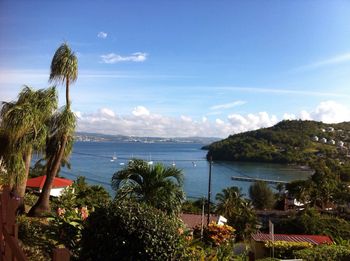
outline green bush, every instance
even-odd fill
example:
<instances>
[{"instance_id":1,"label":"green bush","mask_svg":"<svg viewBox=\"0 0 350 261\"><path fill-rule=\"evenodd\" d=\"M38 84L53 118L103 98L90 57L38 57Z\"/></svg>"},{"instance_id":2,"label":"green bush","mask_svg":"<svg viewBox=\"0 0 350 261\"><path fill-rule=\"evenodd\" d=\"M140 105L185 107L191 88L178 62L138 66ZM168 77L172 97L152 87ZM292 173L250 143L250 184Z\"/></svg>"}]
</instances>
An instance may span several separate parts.
<instances>
[{"instance_id":1,"label":"green bush","mask_svg":"<svg viewBox=\"0 0 350 261\"><path fill-rule=\"evenodd\" d=\"M285 234L303 234L322 235L326 235L331 236L334 241L339 242L344 239L350 239L350 222L340 218L324 215L319 214L316 210L312 209L307 210L303 211L296 216L291 218L285 219L275 223L275 232Z\"/></svg>"},{"instance_id":2,"label":"green bush","mask_svg":"<svg viewBox=\"0 0 350 261\"><path fill-rule=\"evenodd\" d=\"M123 200L125 201L114 202L103 208L99 208L88 217L87 222L82 234L81 246L82 248L80 258L82 260L175 260L183 251L183 239L181 231L181 222L175 217L169 216L162 212L152 207L140 203Z\"/></svg>"},{"instance_id":3,"label":"green bush","mask_svg":"<svg viewBox=\"0 0 350 261\"><path fill-rule=\"evenodd\" d=\"M50 231L51 226L48 226L44 220L37 218L31 218L24 216L18 216L16 220L19 228L18 231L18 236L20 240L20 245L29 260L36 260L40 261L49 260L52 255L52 249L54 249L57 244L57 242L51 238Z\"/></svg>"},{"instance_id":4,"label":"green bush","mask_svg":"<svg viewBox=\"0 0 350 261\"><path fill-rule=\"evenodd\" d=\"M279 241L271 242L273 241L269 241L265 243L265 247L270 249L274 247L275 255L276 257L281 258L289 259L294 257L294 253L295 251L307 248L311 248L313 244L306 242L293 242L283 241Z\"/></svg>"},{"instance_id":5,"label":"green bush","mask_svg":"<svg viewBox=\"0 0 350 261\"><path fill-rule=\"evenodd\" d=\"M309 261L316 261L320 260L325 261L346 261L350 260L350 250L348 246L336 245L322 245L308 249L300 250L295 252L295 256L304 260Z\"/></svg>"}]
</instances>

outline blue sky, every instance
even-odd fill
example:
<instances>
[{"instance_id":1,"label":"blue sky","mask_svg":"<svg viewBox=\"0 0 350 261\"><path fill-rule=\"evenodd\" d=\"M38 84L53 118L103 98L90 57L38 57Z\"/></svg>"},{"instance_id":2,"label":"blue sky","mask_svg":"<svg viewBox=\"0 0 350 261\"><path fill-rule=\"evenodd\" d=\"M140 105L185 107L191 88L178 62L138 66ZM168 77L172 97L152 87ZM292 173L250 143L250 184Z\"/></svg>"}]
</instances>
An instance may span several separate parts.
<instances>
[{"instance_id":1,"label":"blue sky","mask_svg":"<svg viewBox=\"0 0 350 261\"><path fill-rule=\"evenodd\" d=\"M72 107L78 117L78 130L118 134L157 136L211 136L224 137L230 134L272 125L281 120L298 118L337 122L350 120L349 98L350 92L350 1L344 1L20 1L1 0L0 5L0 100L14 100L24 84L39 88L47 87L50 63L54 52L65 40L77 54L79 62L79 77L71 89ZM64 87L59 86L60 104L64 103Z\"/></svg>"}]
</instances>

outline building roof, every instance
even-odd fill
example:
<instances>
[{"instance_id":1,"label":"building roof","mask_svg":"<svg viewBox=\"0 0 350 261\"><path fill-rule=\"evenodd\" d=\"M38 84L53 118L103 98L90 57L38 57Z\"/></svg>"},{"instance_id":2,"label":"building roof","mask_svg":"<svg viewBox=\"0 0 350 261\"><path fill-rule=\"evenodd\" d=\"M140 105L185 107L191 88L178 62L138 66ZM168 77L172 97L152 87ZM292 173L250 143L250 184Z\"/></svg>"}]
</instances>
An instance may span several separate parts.
<instances>
[{"instance_id":1,"label":"building roof","mask_svg":"<svg viewBox=\"0 0 350 261\"><path fill-rule=\"evenodd\" d=\"M181 220L185 223L186 227L192 229L196 227L197 226L201 226L202 220L202 215L198 214L190 214L182 213L180 216ZM213 222L217 223L219 219L219 216L217 215L210 215L209 221L211 222L209 223ZM204 215L203 219L203 223L205 227L207 223L207 215Z\"/></svg>"},{"instance_id":2,"label":"building roof","mask_svg":"<svg viewBox=\"0 0 350 261\"><path fill-rule=\"evenodd\" d=\"M278 241L297 242L307 242L315 245L324 244L329 244L333 243L332 239L328 236L324 235L300 235L280 234L274 234L274 241ZM271 241L272 239L270 234L258 233L254 234L252 234L252 236L253 240L258 241Z\"/></svg>"},{"instance_id":3,"label":"building roof","mask_svg":"<svg viewBox=\"0 0 350 261\"><path fill-rule=\"evenodd\" d=\"M46 175L42 176L41 176L34 178L28 179L27 182L26 186L29 187L34 188L38 188L42 189L46 180ZM59 178L55 177L53 183L52 188L62 188L70 186L73 182L74 181L67 179L63 178Z\"/></svg>"}]
</instances>

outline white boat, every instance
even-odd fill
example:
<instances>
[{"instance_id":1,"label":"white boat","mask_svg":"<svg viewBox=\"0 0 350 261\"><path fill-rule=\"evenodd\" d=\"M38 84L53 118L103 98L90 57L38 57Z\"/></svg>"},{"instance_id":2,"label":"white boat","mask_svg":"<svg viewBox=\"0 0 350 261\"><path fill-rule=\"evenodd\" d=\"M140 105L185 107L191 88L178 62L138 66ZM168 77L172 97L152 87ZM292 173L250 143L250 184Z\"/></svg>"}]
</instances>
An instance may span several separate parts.
<instances>
[{"instance_id":1,"label":"white boat","mask_svg":"<svg viewBox=\"0 0 350 261\"><path fill-rule=\"evenodd\" d=\"M114 155L113 155L111 160L109 161L113 162L118 159L117 158L116 153L115 152Z\"/></svg>"},{"instance_id":2,"label":"white boat","mask_svg":"<svg viewBox=\"0 0 350 261\"><path fill-rule=\"evenodd\" d=\"M125 164L126 163L122 162L118 164L121 166L124 166Z\"/></svg>"},{"instance_id":3,"label":"white boat","mask_svg":"<svg viewBox=\"0 0 350 261\"><path fill-rule=\"evenodd\" d=\"M173 160L172 166L175 167L176 165L174 161Z\"/></svg>"},{"instance_id":4,"label":"white boat","mask_svg":"<svg viewBox=\"0 0 350 261\"><path fill-rule=\"evenodd\" d=\"M151 154L149 157L149 161L146 163L149 165L153 165L153 161L151 159Z\"/></svg>"},{"instance_id":5,"label":"white boat","mask_svg":"<svg viewBox=\"0 0 350 261\"><path fill-rule=\"evenodd\" d=\"M193 168L194 167L196 167L196 162L192 161Z\"/></svg>"}]
</instances>

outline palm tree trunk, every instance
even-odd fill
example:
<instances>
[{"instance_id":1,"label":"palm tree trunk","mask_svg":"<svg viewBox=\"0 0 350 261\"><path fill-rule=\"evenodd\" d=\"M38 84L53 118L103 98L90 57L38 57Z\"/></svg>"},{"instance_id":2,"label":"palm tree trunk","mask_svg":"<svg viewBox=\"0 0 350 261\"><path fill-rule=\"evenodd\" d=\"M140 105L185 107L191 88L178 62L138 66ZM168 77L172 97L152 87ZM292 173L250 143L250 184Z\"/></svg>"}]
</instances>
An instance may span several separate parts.
<instances>
[{"instance_id":1,"label":"palm tree trunk","mask_svg":"<svg viewBox=\"0 0 350 261\"><path fill-rule=\"evenodd\" d=\"M69 92L69 77L66 77L66 106L68 110L70 109Z\"/></svg>"},{"instance_id":2,"label":"palm tree trunk","mask_svg":"<svg viewBox=\"0 0 350 261\"><path fill-rule=\"evenodd\" d=\"M30 146L25 153L23 157L25 164L25 171L24 175L20 180L20 182L16 184L15 191L16 194L19 198L19 205L17 211L22 214L23 213L25 212L24 198L25 194L27 180L29 175L30 166L32 155L32 147Z\"/></svg>"},{"instance_id":3,"label":"palm tree trunk","mask_svg":"<svg viewBox=\"0 0 350 261\"><path fill-rule=\"evenodd\" d=\"M62 139L62 144L58 152L58 153L51 162L48 162L47 174L45 175L47 176L41 193L38 200L34 206L31 209L28 214L30 216L42 216L46 213L50 211L50 194L53 182L60 168L62 159L63 157L67 141L67 137L65 134Z\"/></svg>"}]
</instances>

